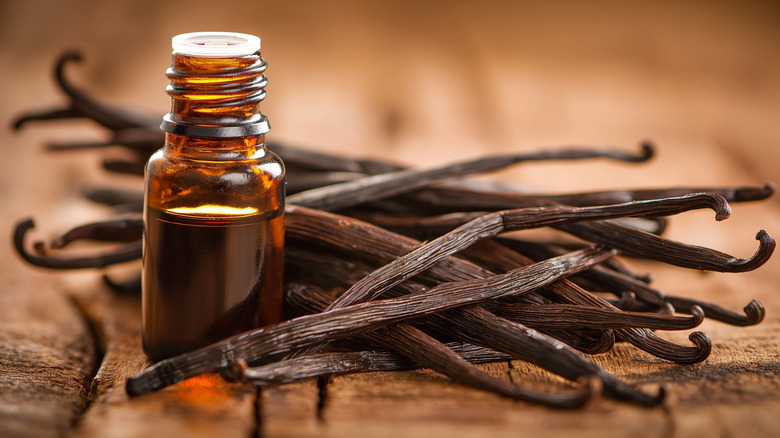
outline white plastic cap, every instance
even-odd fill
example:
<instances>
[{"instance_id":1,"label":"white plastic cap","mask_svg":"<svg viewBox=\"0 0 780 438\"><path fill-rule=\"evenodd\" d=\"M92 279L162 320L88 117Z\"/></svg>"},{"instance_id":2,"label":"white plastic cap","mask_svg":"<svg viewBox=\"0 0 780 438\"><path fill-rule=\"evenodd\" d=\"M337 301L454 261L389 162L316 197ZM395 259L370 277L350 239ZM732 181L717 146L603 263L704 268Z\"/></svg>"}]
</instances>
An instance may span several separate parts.
<instances>
[{"instance_id":1,"label":"white plastic cap","mask_svg":"<svg viewBox=\"0 0 780 438\"><path fill-rule=\"evenodd\" d=\"M233 57L250 55L260 50L261 46L261 39L255 36L247 34L231 32L194 32L177 35L172 38L172 46L174 53L188 55L214 57Z\"/></svg>"}]
</instances>

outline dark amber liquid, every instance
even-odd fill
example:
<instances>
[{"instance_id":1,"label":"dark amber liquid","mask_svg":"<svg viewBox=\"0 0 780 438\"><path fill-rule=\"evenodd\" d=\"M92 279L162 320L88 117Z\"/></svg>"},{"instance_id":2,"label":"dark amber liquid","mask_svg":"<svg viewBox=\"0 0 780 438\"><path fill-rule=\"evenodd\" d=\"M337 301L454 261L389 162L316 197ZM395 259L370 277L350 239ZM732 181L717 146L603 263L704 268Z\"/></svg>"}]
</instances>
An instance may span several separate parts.
<instances>
[{"instance_id":1,"label":"dark amber liquid","mask_svg":"<svg viewBox=\"0 0 780 438\"><path fill-rule=\"evenodd\" d=\"M148 207L144 241L144 295L143 348L150 359L157 361L207 345L237 333L281 320L282 302L283 240L283 214L279 211L269 213L222 217L202 217L174 214Z\"/></svg>"}]
</instances>

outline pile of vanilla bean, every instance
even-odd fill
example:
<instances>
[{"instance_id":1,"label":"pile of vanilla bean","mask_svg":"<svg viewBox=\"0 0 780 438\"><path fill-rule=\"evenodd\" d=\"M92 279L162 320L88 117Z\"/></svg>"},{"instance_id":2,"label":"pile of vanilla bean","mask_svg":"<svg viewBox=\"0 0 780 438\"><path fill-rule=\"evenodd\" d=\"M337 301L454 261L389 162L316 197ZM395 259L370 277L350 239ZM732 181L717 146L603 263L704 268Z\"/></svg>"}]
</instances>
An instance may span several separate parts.
<instances>
[{"instance_id":1,"label":"pile of vanilla bean","mask_svg":"<svg viewBox=\"0 0 780 438\"><path fill-rule=\"evenodd\" d=\"M724 272L743 272L758 268L770 258L776 243L766 231L757 232L758 248L752 257L742 259L710 249L662 238L668 215L709 207L719 221L730 216L730 203L765 199L773 194L775 186L727 188L706 187L610 191L561 195L532 194L464 179L528 161L602 159L641 163L652 157L653 147L644 143L636 154L605 148L571 148L491 157L436 167L408 168L382 161L344 158L269 142L269 148L281 156L287 167L287 191L285 265L285 309L287 321L246 332L199 350L159 362L126 382L129 395L148 393L200 373L218 371L226 378L267 385L347 373L429 367L458 382L513 398L559 407L578 407L598 393L651 407L663 400L664 390L649 395L607 373L587 356L610 351L616 342L627 342L652 355L681 365L701 362L711 354L711 340L698 330L689 335L692 346L674 344L656 335L655 330L692 330L706 317L740 327L759 323L764 317L764 307L754 299L739 313L702 301L667 295L651 286L649 278L636 273L619 261L620 254L651 259L685 268ZM87 192L88 199L115 207L117 218L94 222L69 230L50 242L24 243L33 220L21 220L14 231L14 245L20 256L33 265L56 269L101 268L140 258L143 225L141 217L142 193L101 187ZM95 100L65 80L64 67L81 56L71 51L60 58L55 67L56 80L69 99L69 107L19 117L16 129L34 121L88 118L111 131L107 142L47 145L53 151L122 147L132 152L132 159L102 161L107 171L142 175L146 158L164 143L157 118L144 118ZM541 391L493 377L474 364L517 359L527 361L573 382L557 391ZM66 245L78 240L114 241L113 249L86 256L69 256ZM577 238L541 241L506 232L548 226ZM120 281L106 277L107 282L117 293L140 290L140 277Z\"/></svg>"}]
</instances>

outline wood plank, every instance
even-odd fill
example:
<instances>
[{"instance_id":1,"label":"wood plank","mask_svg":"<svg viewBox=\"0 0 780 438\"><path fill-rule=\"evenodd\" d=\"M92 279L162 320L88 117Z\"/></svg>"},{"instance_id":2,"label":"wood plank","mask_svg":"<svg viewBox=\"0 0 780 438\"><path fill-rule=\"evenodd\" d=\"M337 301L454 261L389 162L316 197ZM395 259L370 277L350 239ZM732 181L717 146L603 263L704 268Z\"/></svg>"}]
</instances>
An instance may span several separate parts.
<instances>
[{"instance_id":1,"label":"wood plank","mask_svg":"<svg viewBox=\"0 0 780 438\"><path fill-rule=\"evenodd\" d=\"M157 392L130 399L125 392L125 383L127 378L141 371L148 363L141 349L140 295L115 295L95 285L72 292L87 314L97 322L106 354L91 388L92 403L75 431L78 436L87 437L185 436L190 437L235 436L253 436L256 430L256 410L257 390L252 386L225 382L218 374L205 374Z\"/></svg>"},{"instance_id":2,"label":"wood plank","mask_svg":"<svg viewBox=\"0 0 780 438\"><path fill-rule=\"evenodd\" d=\"M267 438L298 437L310 437L321 436L323 431L323 423L319 417L319 389L315 379L310 379L303 381L284 385L261 388L261 401L258 405L260 422L259 427L259 436Z\"/></svg>"},{"instance_id":3,"label":"wood plank","mask_svg":"<svg viewBox=\"0 0 780 438\"><path fill-rule=\"evenodd\" d=\"M86 408L89 383L96 367L95 345L90 329L76 307L56 286L53 278L41 275L22 267L26 272L0 287L0 430L3 437L57 437L65 434Z\"/></svg>"}]
</instances>

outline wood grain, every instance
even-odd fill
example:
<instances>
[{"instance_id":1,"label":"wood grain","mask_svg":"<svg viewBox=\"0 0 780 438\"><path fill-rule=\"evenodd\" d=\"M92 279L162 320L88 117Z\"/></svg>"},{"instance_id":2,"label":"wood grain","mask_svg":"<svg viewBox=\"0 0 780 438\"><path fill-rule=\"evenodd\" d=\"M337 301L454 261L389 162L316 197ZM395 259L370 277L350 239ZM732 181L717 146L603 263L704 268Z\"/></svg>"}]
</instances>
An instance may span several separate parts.
<instances>
[{"instance_id":1,"label":"wood grain","mask_svg":"<svg viewBox=\"0 0 780 438\"><path fill-rule=\"evenodd\" d=\"M27 281L7 283L0 291L0 429L2 436L15 437L55 437L65 435L86 409L90 382L97 366L95 346L88 325L73 303L53 288L50 279L32 276Z\"/></svg>"},{"instance_id":2,"label":"wood grain","mask_svg":"<svg viewBox=\"0 0 780 438\"><path fill-rule=\"evenodd\" d=\"M72 1L4 2L0 7L0 73L3 98L0 120L7 127L16 113L62 102L50 79L50 65L64 46L79 45L85 48L86 61L68 71L74 82L117 103L162 116L169 106L163 73L170 63L169 37L180 32L217 27L260 34L269 68L269 98L262 104L273 125L272 138L329 152L394 160L405 165L446 163L490 153L529 151L550 145L607 144L632 148L645 137L657 141L659 157L645 166L600 163L528 166L500 173L493 178L548 192L595 189L692 185L762 185L767 181L780 182L780 131L774 129L780 104L780 29L777 2L576 2L378 2L369 5L357 0L282 2L237 1L235 7L215 9L212 1ZM646 409L601 399L578 411L549 410L457 386L429 370L347 376L332 379L321 391L315 381L264 389L229 385L211 377L133 400L124 397L123 380L146 365L138 344L138 298L108 296L95 282L96 272L63 288L61 277L28 268L7 250L0 255L0 436L208 436L448 436L596 436L774 436L780 428L780 297L780 256L755 272L737 275L705 274L630 260L635 269L655 275L654 286L667 293L712 301L734 310L759 297L767 307L767 319L757 327L735 328L707 321L701 327L713 340L713 352L705 362L690 366L669 365L625 345L595 359L607 370L649 390L665 384L668 394L664 408ZM137 179L108 178L93 155L40 153L44 142L104 138L106 134L86 123L29 127L17 134L2 130L0 226L8 232L16 219L33 213L39 222L36 239L106 213L83 202L79 190L100 182L136 187ZM673 238L747 258L755 249L755 233L762 228L780 236L780 204L777 198L760 204L735 205L731 219L715 225L709 213L690 213L674 218L668 233ZM561 385L558 380L518 361L482 366L495 376L542 387ZM686 331L662 335L687 346ZM106 154L121 157L125 151L107 149Z\"/></svg>"},{"instance_id":3,"label":"wood grain","mask_svg":"<svg viewBox=\"0 0 780 438\"><path fill-rule=\"evenodd\" d=\"M193 378L148 397L129 399L125 391L125 383L128 377L136 374L149 365L141 349L140 295L115 295L95 284L90 287L70 291L86 314L95 324L100 342L105 352L101 365L92 383L90 394L90 406L75 430L77 436L90 437L168 436L210 437L225 434L229 436L251 436L256 429L256 404L257 392L253 386L227 383L217 374L207 374Z\"/></svg>"}]
</instances>

